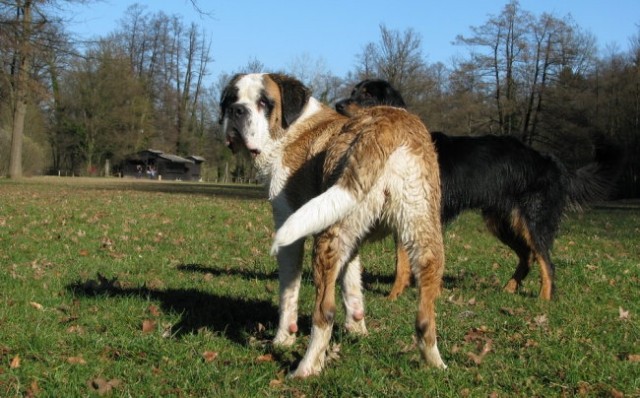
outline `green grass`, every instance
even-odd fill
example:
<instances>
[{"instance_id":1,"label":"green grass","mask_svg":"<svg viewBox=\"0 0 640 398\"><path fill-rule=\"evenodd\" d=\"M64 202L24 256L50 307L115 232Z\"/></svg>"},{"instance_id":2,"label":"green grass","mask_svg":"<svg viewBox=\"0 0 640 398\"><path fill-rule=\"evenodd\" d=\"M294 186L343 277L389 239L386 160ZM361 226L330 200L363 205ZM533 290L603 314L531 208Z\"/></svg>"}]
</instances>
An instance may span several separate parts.
<instances>
[{"instance_id":1,"label":"green grass","mask_svg":"<svg viewBox=\"0 0 640 398\"><path fill-rule=\"evenodd\" d=\"M290 351L270 347L277 319L277 266L268 253L272 232L270 206L256 187L134 181L44 178L18 181L0 180L0 396L170 396L189 397L212 396L373 396L503 396L640 396L640 244L640 207L631 204L567 214L552 254L557 267L557 299L549 304L538 300L538 270L534 268L520 293L511 296L500 290L515 268L516 257L487 233L478 214L466 213L445 230L447 260L443 293L438 303L439 348L449 369L443 372L424 367L413 342L416 293L412 287L395 303L385 299L393 279L394 246L390 239L365 246L362 251L369 336L357 339L343 332L341 312L333 334L334 357L320 377L294 381L284 377L303 355L308 339L313 292L307 257L301 299L301 337Z\"/></svg>"}]
</instances>

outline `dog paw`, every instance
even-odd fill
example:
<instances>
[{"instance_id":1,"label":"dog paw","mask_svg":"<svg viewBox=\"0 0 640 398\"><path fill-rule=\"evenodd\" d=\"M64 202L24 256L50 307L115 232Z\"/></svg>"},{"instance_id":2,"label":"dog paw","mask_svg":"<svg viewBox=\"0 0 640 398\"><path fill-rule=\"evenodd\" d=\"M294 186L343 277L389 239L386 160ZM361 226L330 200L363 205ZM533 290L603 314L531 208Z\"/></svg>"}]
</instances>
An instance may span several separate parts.
<instances>
[{"instance_id":1,"label":"dog paw","mask_svg":"<svg viewBox=\"0 0 640 398\"><path fill-rule=\"evenodd\" d=\"M296 339L296 334L294 333L290 333L286 331L278 331L272 343L276 346L285 347L289 347L293 345L295 343Z\"/></svg>"},{"instance_id":2,"label":"dog paw","mask_svg":"<svg viewBox=\"0 0 640 398\"><path fill-rule=\"evenodd\" d=\"M345 328L350 334L364 336L368 334L368 330L367 330L365 322L363 318L362 318L358 320L352 319L345 322Z\"/></svg>"},{"instance_id":3,"label":"dog paw","mask_svg":"<svg viewBox=\"0 0 640 398\"><path fill-rule=\"evenodd\" d=\"M513 294L516 293L519 287L519 283L514 279L510 279L504 287L503 289L505 292Z\"/></svg>"},{"instance_id":4,"label":"dog paw","mask_svg":"<svg viewBox=\"0 0 640 398\"><path fill-rule=\"evenodd\" d=\"M320 374L323 366L306 366L301 363L294 372L289 373L288 378L296 378L303 379L311 376L315 376Z\"/></svg>"}]
</instances>

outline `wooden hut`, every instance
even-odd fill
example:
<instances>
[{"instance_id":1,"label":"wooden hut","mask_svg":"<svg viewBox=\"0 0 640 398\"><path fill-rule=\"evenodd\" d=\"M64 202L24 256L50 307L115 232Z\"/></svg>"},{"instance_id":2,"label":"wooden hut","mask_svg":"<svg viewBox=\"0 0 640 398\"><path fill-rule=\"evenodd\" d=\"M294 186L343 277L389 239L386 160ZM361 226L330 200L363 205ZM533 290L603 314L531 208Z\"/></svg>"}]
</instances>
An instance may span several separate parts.
<instances>
[{"instance_id":1,"label":"wooden hut","mask_svg":"<svg viewBox=\"0 0 640 398\"><path fill-rule=\"evenodd\" d=\"M187 157L183 157L171 154L167 154L161 151L152 149L147 149L127 157L123 162L121 166L121 172L123 177L171 180L198 181L201 179L201 165L206 160L202 157L193 155Z\"/></svg>"}]
</instances>

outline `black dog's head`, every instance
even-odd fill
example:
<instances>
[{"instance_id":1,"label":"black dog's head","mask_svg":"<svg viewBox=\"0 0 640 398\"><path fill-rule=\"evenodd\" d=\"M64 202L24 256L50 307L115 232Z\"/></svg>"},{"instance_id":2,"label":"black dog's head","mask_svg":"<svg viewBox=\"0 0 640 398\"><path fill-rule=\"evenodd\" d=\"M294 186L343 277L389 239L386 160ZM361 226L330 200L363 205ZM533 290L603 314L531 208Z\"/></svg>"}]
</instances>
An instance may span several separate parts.
<instances>
[{"instance_id":1,"label":"black dog's head","mask_svg":"<svg viewBox=\"0 0 640 398\"><path fill-rule=\"evenodd\" d=\"M347 116L351 116L361 107L369 107L379 105L385 105L397 107L406 108L406 105L400 93L390 85L387 81L379 79L368 79L360 82L353 89L349 98L338 101L335 105L336 110L340 113Z\"/></svg>"}]
</instances>

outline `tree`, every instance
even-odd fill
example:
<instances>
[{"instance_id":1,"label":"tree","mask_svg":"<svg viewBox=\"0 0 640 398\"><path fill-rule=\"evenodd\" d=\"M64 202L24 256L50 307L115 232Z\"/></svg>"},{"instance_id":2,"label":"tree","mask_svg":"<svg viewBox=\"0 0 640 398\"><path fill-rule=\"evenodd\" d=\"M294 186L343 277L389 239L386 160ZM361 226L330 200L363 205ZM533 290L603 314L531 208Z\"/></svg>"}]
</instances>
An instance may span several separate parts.
<instances>
[{"instance_id":1,"label":"tree","mask_svg":"<svg viewBox=\"0 0 640 398\"><path fill-rule=\"evenodd\" d=\"M34 4L32 0L15 0L15 18L13 23L7 23L12 29L13 40L8 40L13 53L9 72L10 83L8 87L10 92L12 120L11 127L11 145L9 165L9 178L22 178L22 153L24 129L24 123L30 94L29 81L30 64L32 60L34 28L33 13ZM2 6L8 6L3 2Z\"/></svg>"},{"instance_id":2,"label":"tree","mask_svg":"<svg viewBox=\"0 0 640 398\"><path fill-rule=\"evenodd\" d=\"M133 74L130 59L121 49L108 40L102 40L82 58L75 62L72 69L64 75L64 85L61 89L60 99L62 132L77 151L73 168L77 169L81 161L87 171L94 172L103 161L110 158L121 159L126 155L144 148L148 142L150 133L149 124L150 105L140 79Z\"/></svg>"},{"instance_id":3,"label":"tree","mask_svg":"<svg viewBox=\"0 0 640 398\"><path fill-rule=\"evenodd\" d=\"M22 164L25 120L28 109L35 109L36 101L42 97L44 83L38 75L39 68L44 66L43 58L52 50L50 45L56 41L51 39L50 33L55 31L52 26L60 26L61 18L56 16L55 10L63 4L78 3L85 3L85 0L0 0L0 23L5 31L1 36L0 55L4 59L2 72L3 88L7 92L8 106L10 112L11 146L8 175L12 178L19 178L23 175Z\"/></svg>"},{"instance_id":4,"label":"tree","mask_svg":"<svg viewBox=\"0 0 640 398\"><path fill-rule=\"evenodd\" d=\"M142 80L154 107L153 128L155 135L152 143L160 149L181 154L189 154L193 147L193 142L210 127L199 124L210 119L201 117L199 113L203 108L204 79L211 61L210 52L210 42L195 24L186 28L178 16L168 16L161 12L148 15L140 5L133 5L127 11L119 29L115 32L112 38L128 56L135 74Z\"/></svg>"},{"instance_id":5,"label":"tree","mask_svg":"<svg viewBox=\"0 0 640 398\"><path fill-rule=\"evenodd\" d=\"M582 33L570 17L559 18L547 13L535 16L521 8L518 1L512 1L507 4L499 15L490 17L487 22L479 27L472 27L473 35L469 37L457 36L456 43L470 46L473 50L470 61L465 65L472 65L477 71L476 75L491 86L486 92L487 98L493 98L493 118L501 134L517 136L525 142L533 145L534 141L550 143L555 137L543 136L538 129L541 114L545 108L546 94L550 85L555 84L567 73L578 75L586 73L594 63L595 43L590 35Z\"/></svg>"}]
</instances>

